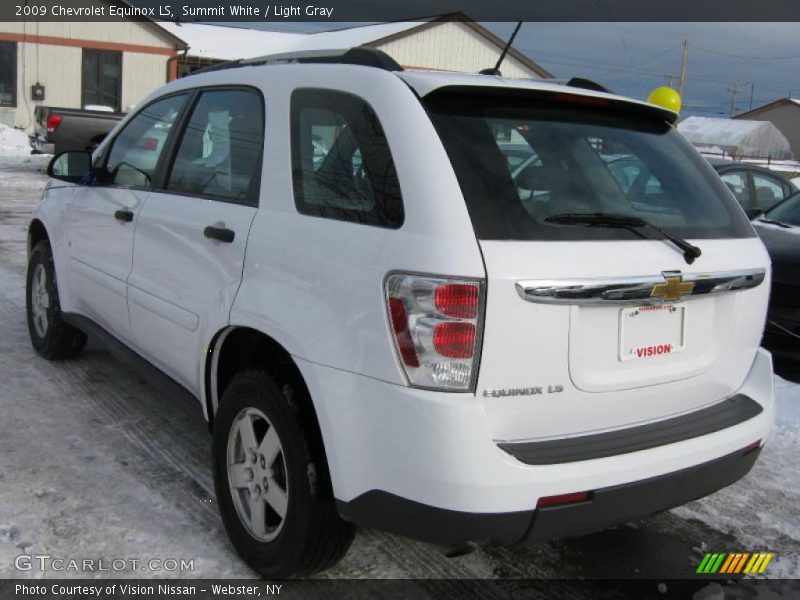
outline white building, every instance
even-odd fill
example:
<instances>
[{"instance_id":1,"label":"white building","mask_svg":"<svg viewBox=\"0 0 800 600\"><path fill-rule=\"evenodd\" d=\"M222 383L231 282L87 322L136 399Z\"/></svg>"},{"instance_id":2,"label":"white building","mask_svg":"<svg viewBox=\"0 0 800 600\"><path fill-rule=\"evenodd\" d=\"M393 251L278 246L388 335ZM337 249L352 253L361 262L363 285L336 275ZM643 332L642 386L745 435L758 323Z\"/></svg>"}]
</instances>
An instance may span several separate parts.
<instances>
[{"instance_id":1,"label":"white building","mask_svg":"<svg viewBox=\"0 0 800 600\"><path fill-rule=\"evenodd\" d=\"M69 22L65 23L28 21L24 22L0 22L0 124L31 130L36 104L72 108L80 108L87 105L104 105L116 110L125 110L151 91L177 75L177 55L187 47L185 43L154 23L147 21L99 22ZM34 85L43 90L43 98L33 92Z\"/></svg>"},{"instance_id":2,"label":"white building","mask_svg":"<svg viewBox=\"0 0 800 600\"><path fill-rule=\"evenodd\" d=\"M133 20L114 22L0 22L0 123L30 131L34 122L34 111L37 104L79 109L91 104L125 112L155 88L170 80L202 67L228 60L303 50L340 49L363 45L385 51L405 68L473 72L494 66L506 42L462 15L455 14L413 22L385 23L311 34L272 32L248 28L190 23L181 24ZM519 78L551 78L550 74L523 54L511 48L500 69L505 76Z\"/></svg>"},{"instance_id":3,"label":"white building","mask_svg":"<svg viewBox=\"0 0 800 600\"><path fill-rule=\"evenodd\" d=\"M179 74L183 75L195 69L226 60L305 50L322 50L366 46L384 51L405 68L414 69L475 72L495 65L506 42L461 14L450 14L421 21L376 24L311 34L273 32L254 29L222 27L216 25L160 23L166 31L186 42L189 47L188 53L179 60ZM512 47L504 60L501 70L504 76L515 78L552 78L552 74Z\"/></svg>"}]
</instances>

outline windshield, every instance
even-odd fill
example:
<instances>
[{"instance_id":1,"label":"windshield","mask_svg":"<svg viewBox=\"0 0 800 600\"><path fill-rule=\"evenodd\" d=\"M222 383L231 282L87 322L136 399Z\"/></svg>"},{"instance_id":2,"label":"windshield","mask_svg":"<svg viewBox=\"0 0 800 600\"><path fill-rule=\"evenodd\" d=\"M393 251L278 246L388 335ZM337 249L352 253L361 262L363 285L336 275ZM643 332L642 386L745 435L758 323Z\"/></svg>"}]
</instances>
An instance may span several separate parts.
<instances>
[{"instance_id":1,"label":"windshield","mask_svg":"<svg viewBox=\"0 0 800 600\"><path fill-rule=\"evenodd\" d=\"M798 192L788 198L767 212L763 215L768 219L789 225L800 226L800 192Z\"/></svg>"},{"instance_id":2,"label":"windshield","mask_svg":"<svg viewBox=\"0 0 800 600\"><path fill-rule=\"evenodd\" d=\"M445 90L424 98L427 109L448 153L466 201L479 239L520 240L636 239L636 234L623 228L592 227L548 221L548 217L570 213L606 213L640 218L676 236L695 239L753 237L753 230L717 174L677 131L666 123L623 113L618 107L566 104L527 92L498 94L452 92Z\"/></svg>"}]
</instances>

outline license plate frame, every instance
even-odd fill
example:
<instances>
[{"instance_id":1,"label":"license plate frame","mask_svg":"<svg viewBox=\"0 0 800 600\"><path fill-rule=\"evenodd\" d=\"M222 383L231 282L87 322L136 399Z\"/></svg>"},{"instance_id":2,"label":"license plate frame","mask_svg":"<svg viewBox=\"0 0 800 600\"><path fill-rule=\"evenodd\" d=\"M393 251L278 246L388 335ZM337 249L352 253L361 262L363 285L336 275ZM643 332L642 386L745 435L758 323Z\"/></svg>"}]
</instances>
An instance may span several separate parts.
<instances>
[{"instance_id":1,"label":"license plate frame","mask_svg":"<svg viewBox=\"0 0 800 600\"><path fill-rule=\"evenodd\" d=\"M686 303L622 307L619 314L618 358L621 362L651 360L665 357L686 350L686 343L688 307Z\"/></svg>"}]
</instances>

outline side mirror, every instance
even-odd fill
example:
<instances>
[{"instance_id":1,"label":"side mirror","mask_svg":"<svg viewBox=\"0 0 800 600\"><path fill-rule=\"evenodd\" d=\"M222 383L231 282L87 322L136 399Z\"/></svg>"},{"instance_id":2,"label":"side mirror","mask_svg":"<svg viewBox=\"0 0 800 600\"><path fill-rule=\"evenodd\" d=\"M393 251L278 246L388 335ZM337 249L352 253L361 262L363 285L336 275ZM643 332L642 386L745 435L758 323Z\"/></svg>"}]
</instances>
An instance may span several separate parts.
<instances>
[{"instance_id":1,"label":"side mirror","mask_svg":"<svg viewBox=\"0 0 800 600\"><path fill-rule=\"evenodd\" d=\"M755 208L744 210L749 220L753 220L763 215L765 211L761 209Z\"/></svg>"},{"instance_id":2,"label":"side mirror","mask_svg":"<svg viewBox=\"0 0 800 600\"><path fill-rule=\"evenodd\" d=\"M88 175L92 172L92 156L90 152L86 151L66 151L55 156L50 162L47 169L48 176L52 178L71 183L79 183Z\"/></svg>"}]
</instances>

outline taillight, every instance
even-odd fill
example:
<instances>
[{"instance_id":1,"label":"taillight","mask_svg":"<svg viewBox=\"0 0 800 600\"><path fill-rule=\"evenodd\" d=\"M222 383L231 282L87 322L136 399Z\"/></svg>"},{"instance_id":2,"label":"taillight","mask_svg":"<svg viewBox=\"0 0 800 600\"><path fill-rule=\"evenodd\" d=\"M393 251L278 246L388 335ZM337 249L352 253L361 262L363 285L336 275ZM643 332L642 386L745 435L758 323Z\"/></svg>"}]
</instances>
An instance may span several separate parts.
<instances>
[{"instance_id":1,"label":"taillight","mask_svg":"<svg viewBox=\"0 0 800 600\"><path fill-rule=\"evenodd\" d=\"M386 290L389 318L397 352L411 385L426 388L459 391L473 390L478 367L479 339L483 311L481 282L402 274L391 274L386 281Z\"/></svg>"},{"instance_id":2,"label":"taillight","mask_svg":"<svg viewBox=\"0 0 800 600\"><path fill-rule=\"evenodd\" d=\"M46 128L48 133L54 133L59 127L63 120L63 116L58 114L49 114L46 121Z\"/></svg>"}]
</instances>

